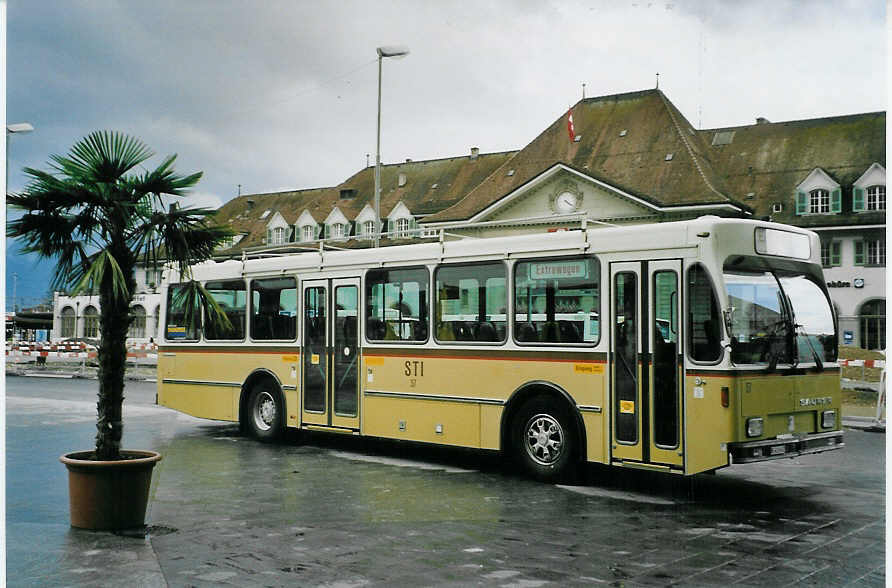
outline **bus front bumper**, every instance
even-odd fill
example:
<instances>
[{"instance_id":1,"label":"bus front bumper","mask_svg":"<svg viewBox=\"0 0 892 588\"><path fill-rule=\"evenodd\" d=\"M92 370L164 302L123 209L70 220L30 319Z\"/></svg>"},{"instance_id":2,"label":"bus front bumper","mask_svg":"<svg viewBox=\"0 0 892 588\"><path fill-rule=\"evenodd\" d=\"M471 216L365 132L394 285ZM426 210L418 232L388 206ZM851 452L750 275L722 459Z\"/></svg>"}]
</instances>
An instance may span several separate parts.
<instances>
[{"instance_id":1,"label":"bus front bumper","mask_svg":"<svg viewBox=\"0 0 892 588\"><path fill-rule=\"evenodd\" d=\"M844 447L842 430L820 433L816 433L797 436L786 436L765 440L728 444L733 463L747 463L786 458L791 458L803 455L813 454L838 449Z\"/></svg>"}]
</instances>

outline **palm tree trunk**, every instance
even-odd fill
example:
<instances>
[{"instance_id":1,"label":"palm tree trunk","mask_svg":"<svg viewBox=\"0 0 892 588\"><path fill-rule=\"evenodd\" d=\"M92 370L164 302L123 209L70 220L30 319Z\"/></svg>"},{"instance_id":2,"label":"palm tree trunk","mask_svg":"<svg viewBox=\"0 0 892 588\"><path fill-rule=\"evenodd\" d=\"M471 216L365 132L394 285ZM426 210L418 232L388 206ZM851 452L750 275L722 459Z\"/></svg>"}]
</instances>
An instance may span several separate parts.
<instances>
[{"instance_id":1,"label":"palm tree trunk","mask_svg":"<svg viewBox=\"0 0 892 588\"><path fill-rule=\"evenodd\" d=\"M101 338L98 356L99 362L98 378L99 384L97 411L96 460L121 460L121 444L123 432L122 410L127 349L126 338L129 327L129 310L131 296L124 297L116 295L112 282L111 272L108 272L100 287L100 324ZM115 252L121 268L126 278L127 290L130 294L134 291L133 264L129 262L129 252Z\"/></svg>"}]
</instances>

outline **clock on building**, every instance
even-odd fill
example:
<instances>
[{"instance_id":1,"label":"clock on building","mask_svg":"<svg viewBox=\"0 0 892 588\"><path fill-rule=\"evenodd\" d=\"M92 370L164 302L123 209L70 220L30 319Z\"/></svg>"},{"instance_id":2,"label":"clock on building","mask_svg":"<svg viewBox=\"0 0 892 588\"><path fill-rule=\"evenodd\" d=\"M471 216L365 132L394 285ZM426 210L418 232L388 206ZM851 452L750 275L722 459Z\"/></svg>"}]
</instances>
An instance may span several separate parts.
<instances>
[{"instance_id":1,"label":"clock on building","mask_svg":"<svg viewBox=\"0 0 892 588\"><path fill-rule=\"evenodd\" d=\"M580 208L582 197L580 193L572 189L562 188L553 195L551 205L554 212L561 214L566 214L575 212Z\"/></svg>"}]
</instances>

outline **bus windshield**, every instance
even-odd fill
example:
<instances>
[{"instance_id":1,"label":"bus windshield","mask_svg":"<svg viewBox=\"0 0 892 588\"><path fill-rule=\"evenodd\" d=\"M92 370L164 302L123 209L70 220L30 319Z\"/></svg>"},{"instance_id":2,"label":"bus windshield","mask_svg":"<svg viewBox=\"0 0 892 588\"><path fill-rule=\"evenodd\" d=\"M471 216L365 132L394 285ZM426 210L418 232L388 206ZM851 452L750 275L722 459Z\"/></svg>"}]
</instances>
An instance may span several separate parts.
<instances>
[{"instance_id":1,"label":"bus windshield","mask_svg":"<svg viewBox=\"0 0 892 588\"><path fill-rule=\"evenodd\" d=\"M820 365L828 361L835 361L837 344L833 317L829 302L820 287L804 275L778 276L770 272L725 272L724 278L731 308L729 324L732 362L739 364L813 363Z\"/></svg>"}]
</instances>

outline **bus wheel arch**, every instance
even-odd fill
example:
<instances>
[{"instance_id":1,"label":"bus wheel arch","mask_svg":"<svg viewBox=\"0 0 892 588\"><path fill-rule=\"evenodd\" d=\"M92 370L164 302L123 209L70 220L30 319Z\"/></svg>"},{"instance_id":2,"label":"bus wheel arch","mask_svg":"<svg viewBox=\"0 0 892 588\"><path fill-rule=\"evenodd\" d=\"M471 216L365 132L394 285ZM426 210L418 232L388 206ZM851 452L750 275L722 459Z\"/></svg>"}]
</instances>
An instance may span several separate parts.
<instances>
[{"instance_id":1,"label":"bus wheel arch","mask_svg":"<svg viewBox=\"0 0 892 588\"><path fill-rule=\"evenodd\" d=\"M516 390L506 403L501 422L500 445L502 452L510 456L535 477L543 481L557 481L573 476L578 465L586 460L586 438L583 420L573 400L565 390L550 382L539 381L528 383ZM526 437L533 437L537 430L540 434L552 429L566 451L555 460L548 456L536 455L535 447L528 447Z\"/></svg>"},{"instance_id":2,"label":"bus wheel arch","mask_svg":"<svg viewBox=\"0 0 892 588\"><path fill-rule=\"evenodd\" d=\"M275 441L281 437L285 429L285 401L280 381L273 373L267 370L257 370L248 377L242 385L239 404L239 423L241 432L250 434L260 441L267 442Z\"/></svg>"}]
</instances>

